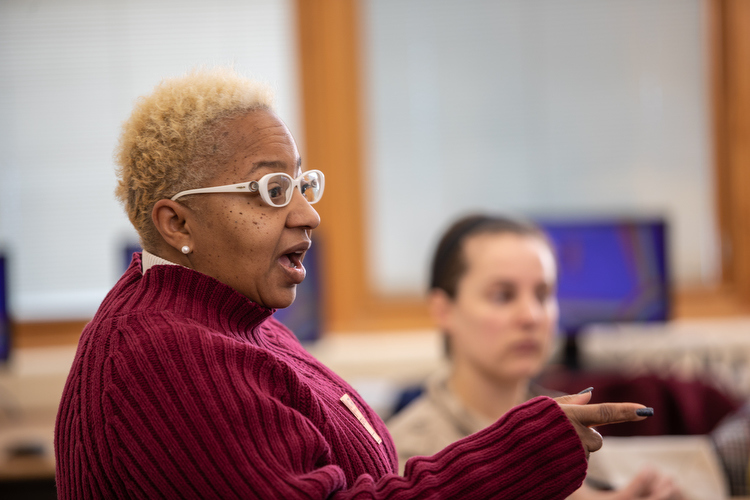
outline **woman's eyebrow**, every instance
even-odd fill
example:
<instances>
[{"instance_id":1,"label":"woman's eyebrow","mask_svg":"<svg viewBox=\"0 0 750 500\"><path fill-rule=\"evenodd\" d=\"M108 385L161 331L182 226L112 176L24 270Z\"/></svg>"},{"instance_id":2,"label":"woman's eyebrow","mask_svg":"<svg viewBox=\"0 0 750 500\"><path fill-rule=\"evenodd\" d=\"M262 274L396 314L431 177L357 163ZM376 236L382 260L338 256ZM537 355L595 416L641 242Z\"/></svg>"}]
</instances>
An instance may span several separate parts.
<instances>
[{"instance_id":1,"label":"woman's eyebrow","mask_svg":"<svg viewBox=\"0 0 750 500\"><path fill-rule=\"evenodd\" d=\"M276 160L272 161L267 161L261 160L253 163L249 174L253 174L258 170L263 168L279 170L285 170L287 166L286 162ZM301 157L297 157L295 167L298 172L301 168L301 164L302 162Z\"/></svg>"},{"instance_id":2,"label":"woman's eyebrow","mask_svg":"<svg viewBox=\"0 0 750 500\"><path fill-rule=\"evenodd\" d=\"M280 170L284 170L287 166L285 162L279 161L259 161L252 164L252 167L249 174L253 174L258 170L263 168Z\"/></svg>"},{"instance_id":3,"label":"woman's eyebrow","mask_svg":"<svg viewBox=\"0 0 750 500\"><path fill-rule=\"evenodd\" d=\"M489 285L490 288L507 288L516 286L516 283L514 281L506 279L499 279L491 282Z\"/></svg>"},{"instance_id":4,"label":"woman's eyebrow","mask_svg":"<svg viewBox=\"0 0 750 500\"><path fill-rule=\"evenodd\" d=\"M268 161L262 160L253 163L251 169L247 172L246 177L253 177L259 170L280 171L286 171L288 167L286 162L277 160ZM301 174L301 157L297 157L295 170L292 174L293 178Z\"/></svg>"}]
</instances>

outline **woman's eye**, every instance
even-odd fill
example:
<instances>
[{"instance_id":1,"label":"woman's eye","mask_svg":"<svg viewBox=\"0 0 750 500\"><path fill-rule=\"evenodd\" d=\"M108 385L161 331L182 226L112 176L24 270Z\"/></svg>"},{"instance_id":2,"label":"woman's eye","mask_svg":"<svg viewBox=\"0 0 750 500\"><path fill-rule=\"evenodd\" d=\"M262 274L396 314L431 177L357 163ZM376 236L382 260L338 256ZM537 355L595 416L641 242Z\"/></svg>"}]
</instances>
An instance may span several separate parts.
<instances>
[{"instance_id":1,"label":"woman's eye","mask_svg":"<svg viewBox=\"0 0 750 500\"><path fill-rule=\"evenodd\" d=\"M507 303L513 301L515 297L515 292L512 290L498 290L490 293L490 298L493 302L500 303Z\"/></svg>"},{"instance_id":2,"label":"woman's eye","mask_svg":"<svg viewBox=\"0 0 750 500\"><path fill-rule=\"evenodd\" d=\"M536 290L536 296L539 302L543 304L544 303L548 300L550 299L554 292L549 288L545 286Z\"/></svg>"},{"instance_id":3,"label":"woman's eye","mask_svg":"<svg viewBox=\"0 0 750 500\"><path fill-rule=\"evenodd\" d=\"M300 189L303 195L309 190L311 189L313 190L317 190L319 186L318 180L314 179L308 182L304 182L306 183L300 185Z\"/></svg>"},{"instance_id":4,"label":"woman's eye","mask_svg":"<svg viewBox=\"0 0 750 500\"><path fill-rule=\"evenodd\" d=\"M284 191L281 187L277 186L273 187L269 187L268 189L268 193L271 199L277 199L283 197L284 193Z\"/></svg>"}]
</instances>

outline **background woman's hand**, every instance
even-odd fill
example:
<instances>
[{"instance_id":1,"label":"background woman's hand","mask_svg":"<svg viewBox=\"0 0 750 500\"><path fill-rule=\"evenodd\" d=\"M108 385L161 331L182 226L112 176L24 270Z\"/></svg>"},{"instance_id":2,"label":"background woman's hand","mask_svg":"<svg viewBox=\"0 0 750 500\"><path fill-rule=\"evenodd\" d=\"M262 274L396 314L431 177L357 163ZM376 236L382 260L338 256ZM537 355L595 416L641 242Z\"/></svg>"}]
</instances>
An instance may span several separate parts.
<instances>
[{"instance_id":1,"label":"background woman's hand","mask_svg":"<svg viewBox=\"0 0 750 500\"><path fill-rule=\"evenodd\" d=\"M637 415L636 410L640 408L646 408L642 405L633 403L606 403L587 405L591 397L591 393L561 396L555 399L575 428L582 443L587 457L592 452L599 450L602 446L602 437L593 427L608 424L642 420L646 418Z\"/></svg>"},{"instance_id":2,"label":"background woman's hand","mask_svg":"<svg viewBox=\"0 0 750 500\"><path fill-rule=\"evenodd\" d=\"M656 500L683 500L684 496L680 490L669 477L663 475L652 469L644 469L638 473L632 481L624 488L614 493L609 499L614 500L635 500L639 499Z\"/></svg>"},{"instance_id":3,"label":"background woman's hand","mask_svg":"<svg viewBox=\"0 0 750 500\"><path fill-rule=\"evenodd\" d=\"M595 490L585 484L568 498L571 500L685 500L684 496L678 487L667 477L652 469L642 469L625 488L615 491L607 491Z\"/></svg>"}]
</instances>

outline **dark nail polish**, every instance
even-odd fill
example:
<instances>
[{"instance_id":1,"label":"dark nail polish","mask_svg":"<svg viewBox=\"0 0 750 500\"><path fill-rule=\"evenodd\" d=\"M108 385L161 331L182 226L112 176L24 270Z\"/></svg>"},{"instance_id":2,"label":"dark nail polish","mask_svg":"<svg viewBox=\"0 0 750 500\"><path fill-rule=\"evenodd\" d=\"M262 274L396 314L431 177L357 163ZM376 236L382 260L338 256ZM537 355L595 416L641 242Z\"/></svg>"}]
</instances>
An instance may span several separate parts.
<instances>
[{"instance_id":1,"label":"dark nail polish","mask_svg":"<svg viewBox=\"0 0 750 500\"><path fill-rule=\"evenodd\" d=\"M654 409L650 407L646 407L648 408L642 408L636 409L636 414L637 416L646 417L653 416L654 414Z\"/></svg>"},{"instance_id":2,"label":"dark nail polish","mask_svg":"<svg viewBox=\"0 0 750 500\"><path fill-rule=\"evenodd\" d=\"M584 394L593 391L593 387L589 387L579 392L578 394Z\"/></svg>"}]
</instances>

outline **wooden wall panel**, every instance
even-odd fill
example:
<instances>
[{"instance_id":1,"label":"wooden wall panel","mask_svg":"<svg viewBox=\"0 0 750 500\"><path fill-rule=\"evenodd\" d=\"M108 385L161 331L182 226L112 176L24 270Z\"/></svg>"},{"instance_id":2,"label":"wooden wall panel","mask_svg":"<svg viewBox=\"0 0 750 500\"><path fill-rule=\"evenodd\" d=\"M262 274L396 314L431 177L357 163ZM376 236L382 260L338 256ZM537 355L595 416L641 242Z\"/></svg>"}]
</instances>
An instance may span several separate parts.
<instances>
[{"instance_id":1,"label":"wooden wall panel","mask_svg":"<svg viewBox=\"0 0 750 500\"><path fill-rule=\"evenodd\" d=\"M299 0L297 4L305 138L303 156L304 168L318 168L326 174L326 194L317 206L322 222L317 234L323 255L322 259L326 330L341 331L399 328L424 327L430 325L422 299L418 297L378 297L367 282L366 263L367 222L364 214L363 183L361 72L360 23L359 2L352 0Z\"/></svg>"},{"instance_id":2,"label":"wooden wall panel","mask_svg":"<svg viewBox=\"0 0 750 500\"><path fill-rule=\"evenodd\" d=\"M726 46L724 67L726 100L726 156L729 182L728 197L731 201L732 265L734 269L732 278L738 292L746 303L750 303L750 2L746 0L727 0L724 19L724 39Z\"/></svg>"},{"instance_id":3,"label":"wooden wall panel","mask_svg":"<svg viewBox=\"0 0 750 500\"><path fill-rule=\"evenodd\" d=\"M16 323L11 326L11 340L12 348L40 347L47 346L77 344L83 329L89 320L72 320L70 321L28 322Z\"/></svg>"},{"instance_id":4,"label":"wooden wall panel","mask_svg":"<svg viewBox=\"0 0 750 500\"><path fill-rule=\"evenodd\" d=\"M714 0L710 2L712 51L712 81L714 93L715 168L717 207L721 237L723 264L723 287L735 293L737 302L747 308L750 303L750 3L746 0Z\"/></svg>"},{"instance_id":5,"label":"wooden wall panel","mask_svg":"<svg viewBox=\"0 0 750 500\"><path fill-rule=\"evenodd\" d=\"M320 204L324 275L325 314L328 331L426 327L431 324L421 297L383 297L374 293L366 274L367 239L362 186L363 181L361 75L360 21L357 0L298 0L301 70L306 133L305 161L309 168L319 168L328 174L326 195ZM710 77L714 89L716 200L723 252L723 278L721 283L700 290L678 290L675 294L675 317L692 317L746 314L750 312L750 170L749 98L750 86L750 0L708 0L712 65Z\"/></svg>"}]
</instances>

